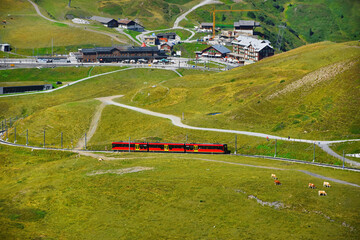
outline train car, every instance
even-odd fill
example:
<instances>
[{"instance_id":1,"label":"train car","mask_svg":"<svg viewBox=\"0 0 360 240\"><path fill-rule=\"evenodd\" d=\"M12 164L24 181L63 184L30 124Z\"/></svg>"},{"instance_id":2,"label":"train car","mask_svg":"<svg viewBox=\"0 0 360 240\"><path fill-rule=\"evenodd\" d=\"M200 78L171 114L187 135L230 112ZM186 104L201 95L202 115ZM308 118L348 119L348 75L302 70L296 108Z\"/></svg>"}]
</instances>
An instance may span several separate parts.
<instances>
[{"instance_id":1,"label":"train car","mask_svg":"<svg viewBox=\"0 0 360 240\"><path fill-rule=\"evenodd\" d=\"M184 153L188 153L211 154L226 154L230 153L227 148L227 144L205 144L191 143L187 144L179 143L151 143L137 142L133 142L129 144L129 142L112 142L112 150L117 151L122 151L143 152L163 152Z\"/></svg>"},{"instance_id":2,"label":"train car","mask_svg":"<svg viewBox=\"0 0 360 240\"><path fill-rule=\"evenodd\" d=\"M181 153L185 153L185 144L179 143L148 143L149 152L168 152Z\"/></svg>"},{"instance_id":3,"label":"train car","mask_svg":"<svg viewBox=\"0 0 360 240\"><path fill-rule=\"evenodd\" d=\"M228 154L229 152L226 144L205 144L189 143L191 144L186 144L186 152L189 153L194 153L213 154Z\"/></svg>"},{"instance_id":4,"label":"train car","mask_svg":"<svg viewBox=\"0 0 360 240\"><path fill-rule=\"evenodd\" d=\"M148 143L138 142L131 142L129 147L129 142L113 142L112 145L112 150L119 151L129 151L130 148L130 152L131 151L148 152Z\"/></svg>"}]
</instances>

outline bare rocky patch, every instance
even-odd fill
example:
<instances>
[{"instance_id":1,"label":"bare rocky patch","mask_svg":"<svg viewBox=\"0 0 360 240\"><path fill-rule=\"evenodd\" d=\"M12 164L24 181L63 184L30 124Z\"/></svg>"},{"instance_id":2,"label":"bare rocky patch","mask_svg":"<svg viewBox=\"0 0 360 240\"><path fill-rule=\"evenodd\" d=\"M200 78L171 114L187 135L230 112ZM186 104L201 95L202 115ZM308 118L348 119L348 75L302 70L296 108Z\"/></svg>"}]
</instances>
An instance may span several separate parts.
<instances>
[{"instance_id":1,"label":"bare rocky patch","mask_svg":"<svg viewBox=\"0 0 360 240\"><path fill-rule=\"evenodd\" d=\"M152 170L155 168L151 167L142 167L138 166L136 167L120 169L104 170L91 171L93 172L91 172L86 174L86 175L91 176L103 174L115 174L120 175L129 173L142 172L140 171Z\"/></svg>"},{"instance_id":2,"label":"bare rocky patch","mask_svg":"<svg viewBox=\"0 0 360 240\"><path fill-rule=\"evenodd\" d=\"M296 81L295 81L288 85L284 88L283 89L276 92L267 97L266 100L270 100L274 98L285 94L290 93L300 88L304 91L306 91L312 89L315 85L320 83L331 79L337 75L347 70L352 67L355 63L356 62L352 62L346 61L344 62L336 63L319 69L310 73L306 75L302 78Z\"/></svg>"}]
</instances>

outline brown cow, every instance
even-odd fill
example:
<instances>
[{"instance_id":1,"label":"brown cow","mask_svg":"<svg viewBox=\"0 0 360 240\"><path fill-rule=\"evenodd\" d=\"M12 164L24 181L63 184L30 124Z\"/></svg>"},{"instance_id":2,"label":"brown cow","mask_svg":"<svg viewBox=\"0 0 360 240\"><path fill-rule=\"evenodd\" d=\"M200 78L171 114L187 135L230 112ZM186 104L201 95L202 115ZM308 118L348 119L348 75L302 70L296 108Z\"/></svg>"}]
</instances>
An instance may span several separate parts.
<instances>
[{"instance_id":1,"label":"brown cow","mask_svg":"<svg viewBox=\"0 0 360 240\"><path fill-rule=\"evenodd\" d=\"M274 180L275 185L281 185L281 182L278 180Z\"/></svg>"},{"instance_id":2,"label":"brown cow","mask_svg":"<svg viewBox=\"0 0 360 240\"><path fill-rule=\"evenodd\" d=\"M315 185L316 184L310 183L309 182L308 187L314 189L316 188Z\"/></svg>"}]
</instances>

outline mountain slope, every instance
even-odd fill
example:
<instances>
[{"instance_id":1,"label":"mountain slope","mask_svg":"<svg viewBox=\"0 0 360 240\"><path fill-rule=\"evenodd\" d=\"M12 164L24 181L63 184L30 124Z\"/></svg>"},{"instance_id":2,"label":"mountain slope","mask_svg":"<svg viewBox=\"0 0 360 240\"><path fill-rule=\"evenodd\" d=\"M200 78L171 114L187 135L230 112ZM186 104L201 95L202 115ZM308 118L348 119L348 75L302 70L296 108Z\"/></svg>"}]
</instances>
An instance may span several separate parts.
<instances>
[{"instance_id":1,"label":"mountain slope","mask_svg":"<svg viewBox=\"0 0 360 240\"><path fill-rule=\"evenodd\" d=\"M178 115L185 111L186 123L192 125L265 132L285 136L304 138L331 139L360 137L359 127L360 117L358 110L360 103L360 84L359 80L360 50L358 43L337 44L328 42L324 42L306 46L269 58L258 63L232 70L225 73L188 76L179 81L175 79L167 81L163 85L171 90L165 97L154 98L152 92L157 90L151 87L135 94L145 96L149 93L148 97L126 96L127 102L155 110ZM216 115L206 115L215 112L223 113ZM139 99L134 102L129 101L132 99Z\"/></svg>"}]
</instances>

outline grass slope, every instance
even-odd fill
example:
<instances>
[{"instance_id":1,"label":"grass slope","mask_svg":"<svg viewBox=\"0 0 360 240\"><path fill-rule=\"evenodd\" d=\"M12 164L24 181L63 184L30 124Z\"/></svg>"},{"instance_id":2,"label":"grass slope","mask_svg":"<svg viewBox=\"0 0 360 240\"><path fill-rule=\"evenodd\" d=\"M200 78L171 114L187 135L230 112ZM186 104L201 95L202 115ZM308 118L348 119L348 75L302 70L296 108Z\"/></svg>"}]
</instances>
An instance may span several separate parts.
<instances>
[{"instance_id":1,"label":"grass slope","mask_svg":"<svg viewBox=\"0 0 360 240\"><path fill-rule=\"evenodd\" d=\"M77 17L84 17L96 15L115 18L115 19L122 18L138 19L144 27L158 29L170 27L173 21L183 12L199 2L200 0L169 1L165 0L148 0L144 1L136 0L132 1L126 0L125 1L119 0L104 1L84 0L72 1L70 9L68 6L69 1L65 0L56 1L46 0L42 0L37 3L52 17L61 20L65 19L66 15L70 14Z\"/></svg>"},{"instance_id":2,"label":"grass slope","mask_svg":"<svg viewBox=\"0 0 360 240\"><path fill-rule=\"evenodd\" d=\"M127 154L115 155L128 159L101 162L87 157L78 158L73 154L64 152L36 151L0 146L1 184L0 194L1 198L0 205L3 210L0 214L0 234L2 239L47 238L81 238L85 239L144 238L184 238L188 239L213 238L242 239L246 238L269 239L289 238L320 239L357 239L359 235L359 190L354 187L333 183L327 197L317 197L317 191L306 188L309 181L321 186L322 180L294 171L278 171L225 164L221 163L200 161L193 156L183 156L167 154ZM150 167L154 170L118 175L109 173L92 176L86 174L96 171L123 169L137 166ZM256 164L263 164L252 159L226 156L206 156L210 159ZM248 195L253 195L265 202L279 201L286 207L279 209L261 205L254 199L250 199ZM314 167L301 165L286 166L279 163L271 163L277 167L295 169L300 167L312 171ZM323 175L331 170L331 175L341 179L344 172L325 169L320 169ZM283 186L275 186L270 175L275 172L282 182ZM346 178L358 179L358 173L346 173ZM275 229L271 223L275 218L277 225Z\"/></svg>"},{"instance_id":3,"label":"grass slope","mask_svg":"<svg viewBox=\"0 0 360 240\"><path fill-rule=\"evenodd\" d=\"M225 73L211 74L184 77L181 81L169 80L162 85L170 89L166 96L160 95L156 100L152 94L153 88L143 89L150 92L150 96L141 98L135 102L130 102L135 96L129 94L120 101L179 116L185 112L185 122L191 125L232 129L240 129L308 139L326 139L359 138L359 126L360 118L358 110L359 100L359 61L360 51L358 47L351 44L336 44L327 42L302 47L295 50L266 59L258 63L229 71ZM207 115L214 112L223 113L215 116Z\"/></svg>"},{"instance_id":4,"label":"grass slope","mask_svg":"<svg viewBox=\"0 0 360 240\"><path fill-rule=\"evenodd\" d=\"M14 1L5 0L3 4L7 7L0 10L0 17L8 23L3 24L0 30L1 41L10 43L13 49L17 53L28 55L33 55L50 54L52 42L53 39L54 53L58 54L67 53L70 51L76 51L78 48L98 46L111 46L112 42L110 37L87 31L81 28L76 28L70 27L65 24L49 22L37 15L32 5L26 1L22 1L18 0ZM120 35L119 38L126 40L125 36Z\"/></svg>"}]
</instances>

